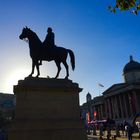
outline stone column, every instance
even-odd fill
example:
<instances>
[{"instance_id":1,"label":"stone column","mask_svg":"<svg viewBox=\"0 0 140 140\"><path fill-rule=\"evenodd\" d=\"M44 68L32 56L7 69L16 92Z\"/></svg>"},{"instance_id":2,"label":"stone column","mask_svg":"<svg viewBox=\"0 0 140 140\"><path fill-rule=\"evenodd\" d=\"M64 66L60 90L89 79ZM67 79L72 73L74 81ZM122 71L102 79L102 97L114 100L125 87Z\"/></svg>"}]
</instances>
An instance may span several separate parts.
<instances>
[{"instance_id":1,"label":"stone column","mask_svg":"<svg viewBox=\"0 0 140 140\"><path fill-rule=\"evenodd\" d=\"M137 98L136 93L137 92L133 91L132 92L134 99L136 110L136 112L139 112L138 102Z\"/></svg>"},{"instance_id":2,"label":"stone column","mask_svg":"<svg viewBox=\"0 0 140 140\"><path fill-rule=\"evenodd\" d=\"M121 111L121 107L119 99L119 95L116 96L117 101L118 111L118 117L119 115L118 119L120 119L122 116Z\"/></svg>"},{"instance_id":3,"label":"stone column","mask_svg":"<svg viewBox=\"0 0 140 140\"><path fill-rule=\"evenodd\" d=\"M112 97L111 100L112 112L112 119L116 118L115 117L115 110L116 112L114 105L114 97Z\"/></svg>"},{"instance_id":4,"label":"stone column","mask_svg":"<svg viewBox=\"0 0 140 140\"><path fill-rule=\"evenodd\" d=\"M103 119L102 107L102 104L100 104L100 112L101 118L99 119Z\"/></svg>"},{"instance_id":5,"label":"stone column","mask_svg":"<svg viewBox=\"0 0 140 140\"><path fill-rule=\"evenodd\" d=\"M115 110L115 118L117 118L118 120L119 116L118 105L117 100L117 96L114 97Z\"/></svg>"},{"instance_id":6,"label":"stone column","mask_svg":"<svg viewBox=\"0 0 140 140\"><path fill-rule=\"evenodd\" d=\"M126 104L128 112L128 117L127 117L128 119L131 115L130 103L128 94L127 92L125 97L126 99Z\"/></svg>"},{"instance_id":7,"label":"stone column","mask_svg":"<svg viewBox=\"0 0 140 140\"><path fill-rule=\"evenodd\" d=\"M110 98L109 96L108 103L109 107L109 111L110 117L108 118L112 119L112 115L111 104Z\"/></svg>"},{"instance_id":8,"label":"stone column","mask_svg":"<svg viewBox=\"0 0 140 140\"><path fill-rule=\"evenodd\" d=\"M128 97L129 103L130 113L130 117L134 116L133 115L132 105L131 100L131 94L129 92Z\"/></svg>"},{"instance_id":9,"label":"stone column","mask_svg":"<svg viewBox=\"0 0 140 140\"><path fill-rule=\"evenodd\" d=\"M127 95L123 94L123 98L124 106L125 110L124 110L126 118L130 117L128 115L128 111L126 103L126 97L125 96Z\"/></svg>"},{"instance_id":10,"label":"stone column","mask_svg":"<svg viewBox=\"0 0 140 140\"><path fill-rule=\"evenodd\" d=\"M109 116L108 108L107 97L104 102L105 102L105 117L108 118Z\"/></svg>"},{"instance_id":11,"label":"stone column","mask_svg":"<svg viewBox=\"0 0 140 140\"><path fill-rule=\"evenodd\" d=\"M101 112L100 105L98 105L99 116L99 120L101 120Z\"/></svg>"},{"instance_id":12,"label":"stone column","mask_svg":"<svg viewBox=\"0 0 140 140\"><path fill-rule=\"evenodd\" d=\"M103 111L103 105L101 103L101 118L103 119L104 118ZM104 111L105 111L105 110L104 109Z\"/></svg>"},{"instance_id":13,"label":"stone column","mask_svg":"<svg viewBox=\"0 0 140 140\"><path fill-rule=\"evenodd\" d=\"M16 96L16 100L15 119L9 130L8 140L87 140L86 133L84 129L84 125L82 123L80 119L79 94L79 92L83 90L77 85L79 84L74 83L70 80L55 79L35 78L27 78L18 82L18 85L14 86L14 93Z\"/></svg>"},{"instance_id":14,"label":"stone column","mask_svg":"<svg viewBox=\"0 0 140 140\"><path fill-rule=\"evenodd\" d=\"M122 100L121 96L123 95L119 95L119 100L121 112L121 118L124 118L124 114L123 109Z\"/></svg>"},{"instance_id":15,"label":"stone column","mask_svg":"<svg viewBox=\"0 0 140 140\"><path fill-rule=\"evenodd\" d=\"M110 103L109 98L107 100L108 104L109 114L109 118L111 118L111 107Z\"/></svg>"}]
</instances>

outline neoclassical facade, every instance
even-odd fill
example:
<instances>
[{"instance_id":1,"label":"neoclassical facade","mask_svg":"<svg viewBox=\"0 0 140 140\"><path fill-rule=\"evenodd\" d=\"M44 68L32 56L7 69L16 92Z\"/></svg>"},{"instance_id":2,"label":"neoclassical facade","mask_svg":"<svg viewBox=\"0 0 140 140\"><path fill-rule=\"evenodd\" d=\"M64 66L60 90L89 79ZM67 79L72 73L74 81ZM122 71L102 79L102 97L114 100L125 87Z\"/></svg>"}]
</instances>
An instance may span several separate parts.
<instances>
[{"instance_id":1,"label":"neoclassical facade","mask_svg":"<svg viewBox=\"0 0 140 140\"><path fill-rule=\"evenodd\" d=\"M84 103L81 107L81 114L83 118L87 117L84 115L88 112L90 112L90 119L93 120L98 119L96 120L101 120L109 118L115 120L119 123L123 122L125 120L129 122L132 122L134 119L136 115L140 113L140 63L134 61L132 56L130 56L130 60L124 67L123 71L124 83L120 83L112 85L112 86L102 93L102 96L99 96L92 99L88 99L86 103ZM96 117L95 119L94 112L96 112ZM87 97L91 95L88 92Z\"/></svg>"}]
</instances>

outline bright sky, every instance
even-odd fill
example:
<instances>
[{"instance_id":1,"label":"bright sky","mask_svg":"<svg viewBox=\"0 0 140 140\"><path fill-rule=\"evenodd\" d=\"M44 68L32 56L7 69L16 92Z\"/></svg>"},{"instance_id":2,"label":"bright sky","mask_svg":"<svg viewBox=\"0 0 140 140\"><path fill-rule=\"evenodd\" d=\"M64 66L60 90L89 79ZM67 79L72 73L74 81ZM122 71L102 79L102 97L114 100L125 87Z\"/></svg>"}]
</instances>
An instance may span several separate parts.
<instances>
[{"instance_id":1,"label":"bright sky","mask_svg":"<svg viewBox=\"0 0 140 140\"><path fill-rule=\"evenodd\" d=\"M55 39L56 45L65 47L74 51L76 59L76 68L74 72L70 69L70 79L79 84L79 86L84 89L80 94L80 105L86 101L86 95L89 91L93 97L97 96L112 85L114 84L123 82L122 71L124 66L129 60L129 55L133 55L134 59L140 63L140 18L128 12L118 12L114 14L107 10L108 5L115 3L115 0L105 1L107 0L25 0L21 1L17 0L2 0L0 3L0 56L1 63L0 76L0 92L9 93L13 93L13 84L16 85L18 80L23 79L31 72L31 60L29 54L28 44L18 38L24 26L27 26L37 33L38 37L43 41L46 35L48 26L52 27L55 34ZM43 62L41 69L41 76L47 76L54 77L56 74L56 67L54 62ZM60 73L60 78L63 78L65 73L64 69ZM104 84L104 88L99 88L98 83Z\"/></svg>"}]
</instances>

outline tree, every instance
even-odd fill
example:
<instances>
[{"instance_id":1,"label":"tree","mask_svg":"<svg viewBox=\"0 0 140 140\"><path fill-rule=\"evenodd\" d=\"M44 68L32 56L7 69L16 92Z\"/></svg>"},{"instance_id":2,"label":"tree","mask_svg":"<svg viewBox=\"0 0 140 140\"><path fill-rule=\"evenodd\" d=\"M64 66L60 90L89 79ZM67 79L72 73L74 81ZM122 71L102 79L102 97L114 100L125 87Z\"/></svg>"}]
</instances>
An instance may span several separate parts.
<instances>
[{"instance_id":1,"label":"tree","mask_svg":"<svg viewBox=\"0 0 140 140\"><path fill-rule=\"evenodd\" d=\"M138 15L138 11L140 10L140 0L116 0L116 4L113 8L113 6L110 6L108 7L110 11L116 13L116 10L119 9L122 11L129 11L134 14L137 15Z\"/></svg>"}]
</instances>

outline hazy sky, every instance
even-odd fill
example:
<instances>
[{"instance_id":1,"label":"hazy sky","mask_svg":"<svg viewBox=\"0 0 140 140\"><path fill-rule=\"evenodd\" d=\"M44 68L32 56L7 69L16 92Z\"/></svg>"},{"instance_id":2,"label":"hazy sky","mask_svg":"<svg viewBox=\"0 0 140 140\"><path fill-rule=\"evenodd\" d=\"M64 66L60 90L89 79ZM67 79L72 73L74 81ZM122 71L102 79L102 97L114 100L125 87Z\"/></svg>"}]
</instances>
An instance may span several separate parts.
<instances>
[{"instance_id":1,"label":"hazy sky","mask_svg":"<svg viewBox=\"0 0 140 140\"><path fill-rule=\"evenodd\" d=\"M21 1L17 0L0 0L0 58L1 62L0 77L0 92L9 93L13 93L13 84L17 84L18 79L23 79L31 72L31 60L29 56L29 49L27 43L19 39L19 36L24 26L27 26L37 33L40 39L43 41L46 35L47 29L50 25L52 27L55 34L55 39L56 45L65 47L74 51L76 59L76 68L74 72L70 69L70 76L69 78L78 83L83 90L80 94L80 104L85 102L86 93L90 92L93 97L97 96L112 85L123 81L122 73L124 65L129 62L129 55L133 55L134 59L140 63L140 17L129 13L129 12L118 12L114 14L107 10L108 5L115 4L115 0L105 1L107 0L25 0ZM56 74L56 67L54 62L43 62L41 69L41 76L47 76L54 77ZM64 69L60 73L60 78L63 78L65 73ZM99 88L98 83L104 84L104 88ZM68 60L68 64L70 64L69 59Z\"/></svg>"}]
</instances>

